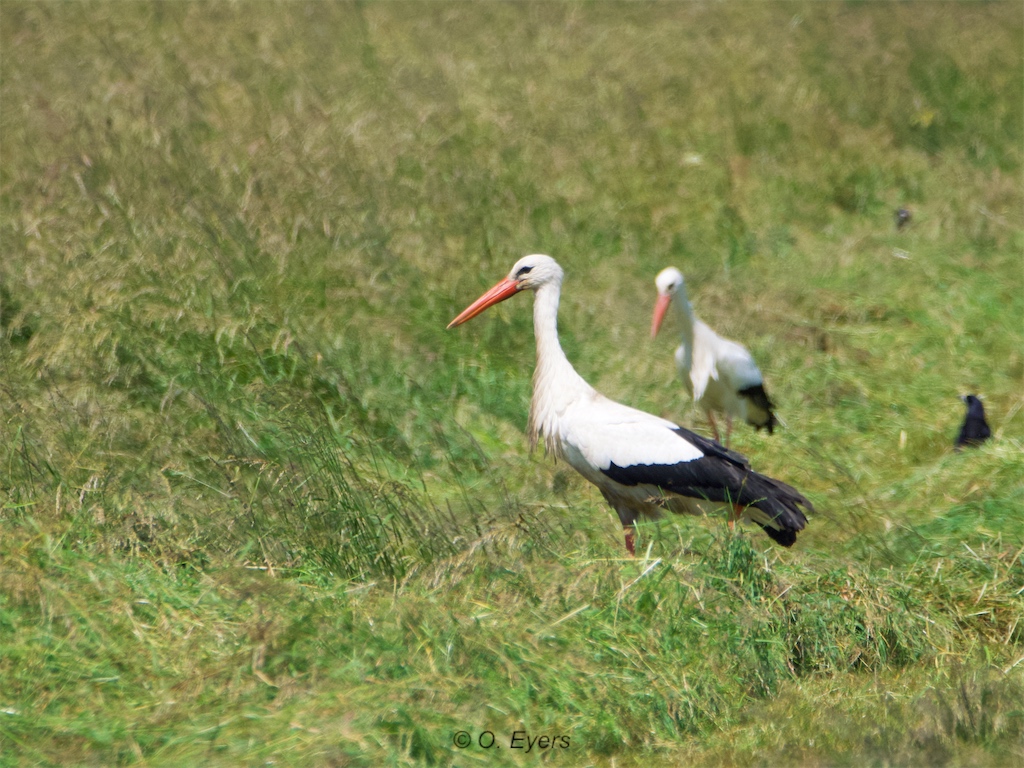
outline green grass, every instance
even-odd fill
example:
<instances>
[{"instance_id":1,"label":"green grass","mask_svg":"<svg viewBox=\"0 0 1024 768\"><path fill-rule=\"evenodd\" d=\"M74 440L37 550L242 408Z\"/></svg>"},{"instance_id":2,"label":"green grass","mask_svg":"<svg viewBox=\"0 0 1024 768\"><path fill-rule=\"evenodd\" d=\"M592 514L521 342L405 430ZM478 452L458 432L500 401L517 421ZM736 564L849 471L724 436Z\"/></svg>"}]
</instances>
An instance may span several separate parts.
<instances>
[{"instance_id":1,"label":"green grass","mask_svg":"<svg viewBox=\"0 0 1024 768\"><path fill-rule=\"evenodd\" d=\"M4 1L0 19L0 765L524 765L1017 765L1024 759L1024 292L1021 150L1024 131L1024 13L1018 3L96 3ZM615 514L570 468L529 452L524 433L534 346L528 299L513 300L451 333L445 324L524 254L550 252L568 272L559 323L564 347L581 373L605 394L704 430L674 375L670 338L647 339L655 273L670 263L684 270L698 314L755 352L786 427L771 438L739 427L732 442L761 470L798 486L819 510L793 550L780 550L756 530L730 536L720 520L676 519L640 528L640 558L626 559ZM952 453L966 391L983 394L995 438L979 450ZM568 738L569 747L510 749L513 732ZM456 731L495 733L496 747L454 748ZM893 210L911 208L912 224L896 232Z\"/></svg>"}]
</instances>

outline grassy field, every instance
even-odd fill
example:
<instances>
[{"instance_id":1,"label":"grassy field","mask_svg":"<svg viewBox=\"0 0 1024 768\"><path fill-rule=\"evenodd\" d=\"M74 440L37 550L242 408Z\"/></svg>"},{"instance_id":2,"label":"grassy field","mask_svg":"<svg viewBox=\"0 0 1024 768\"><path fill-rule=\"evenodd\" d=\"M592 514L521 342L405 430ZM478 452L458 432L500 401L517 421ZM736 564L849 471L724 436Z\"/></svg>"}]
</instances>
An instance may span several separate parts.
<instances>
[{"instance_id":1,"label":"grassy field","mask_svg":"<svg viewBox=\"0 0 1024 768\"><path fill-rule=\"evenodd\" d=\"M635 3L1 2L0 25L0 765L731 765L1020 765L1024 760L1024 198L1024 9L1019 2ZM637 559L625 558L617 517L572 470L528 449L525 431L534 349L529 298L513 300L453 332L444 326L525 253L551 253L567 271L559 325L569 359L604 394L705 431L673 371L674 330L648 339L656 273L672 263L684 271L698 315L754 351L786 427L771 437L739 427L732 442L761 470L799 487L819 510L792 550L781 550L754 528L731 536L720 519L675 519L641 527ZM977 451L952 452L965 392L983 395L995 438ZM914 216L897 232L892 212L905 205Z\"/></svg>"}]
</instances>

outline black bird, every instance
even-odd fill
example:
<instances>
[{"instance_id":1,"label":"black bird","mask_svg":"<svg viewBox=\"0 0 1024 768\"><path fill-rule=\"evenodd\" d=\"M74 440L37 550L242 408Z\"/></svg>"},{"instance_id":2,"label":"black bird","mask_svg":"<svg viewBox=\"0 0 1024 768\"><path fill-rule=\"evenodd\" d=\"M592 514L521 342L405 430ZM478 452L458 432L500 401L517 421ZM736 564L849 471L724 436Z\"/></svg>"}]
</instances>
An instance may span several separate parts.
<instances>
[{"instance_id":1,"label":"black bird","mask_svg":"<svg viewBox=\"0 0 1024 768\"><path fill-rule=\"evenodd\" d=\"M967 408L966 416L955 442L955 450L959 451L965 446L978 446L992 435L990 429L986 421L982 402L974 395L960 396Z\"/></svg>"},{"instance_id":2,"label":"black bird","mask_svg":"<svg viewBox=\"0 0 1024 768\"><path fill-rule=\"evenodd\" d=\"M911 221L911 213L907 208L901 207L894 212L894 219L897 230L901 229Z\"/></svg>"}]
</instances>

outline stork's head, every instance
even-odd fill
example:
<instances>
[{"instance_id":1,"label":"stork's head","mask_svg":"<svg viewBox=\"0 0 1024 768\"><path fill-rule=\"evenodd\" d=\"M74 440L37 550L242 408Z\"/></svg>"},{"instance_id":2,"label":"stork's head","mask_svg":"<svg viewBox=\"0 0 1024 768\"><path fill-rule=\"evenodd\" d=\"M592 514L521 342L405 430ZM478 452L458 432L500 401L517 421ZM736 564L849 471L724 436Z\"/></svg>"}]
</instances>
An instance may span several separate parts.
<instances>
[{"instance_id":1,"label":"stork's head","mask_svg":"<svg viewBox=\"0 0 1024 768\"><path fill-rule=\"evenodd\" d=\"M658 298L656 302L652 319L651 336L656 337L668 307L674 295L685 287L684 278L681 272L675 267L667 267L658 274L655 281L658 294Z\"/></svg>"},{"instance_id":2,"label":"stork's head","mask_svg":"<svg viewBox=\"0 0 1024 768\"><path fill-rule=\"evenodd\" d=\"M659 296L673 296L684 284L684 278L681 272L675 267L667 267L658 274L655 281Z\"/></svg>"},{"instance_id":3,"label":"stork's head","mask_svg":"<svg viewBox=\"0 0 1024 768\"><path fill-rule=\"evenodd\" d=\"M561 281L564 275L563 271L556 261L549 256L541 254L534 254L523 257L517 261L510 271L507 280L514 281L517 286L516 290L535 290L548 283Z\"/></svg>"},{"instance_id":4,"label":"stork's head","mask_svg":"<svg viewBox=\"0 0 1024 768\"><path fill-rule=\"evenodd\" d=\"M561 268L553 258L539 253L522 257L516 262L506 278L498 283L469 306L448 325L449 329L465 322L479 314L489 307L506 299L523 290L537 290L547 284L560 283L564 274Z\"/></svg>"}]
</instances>

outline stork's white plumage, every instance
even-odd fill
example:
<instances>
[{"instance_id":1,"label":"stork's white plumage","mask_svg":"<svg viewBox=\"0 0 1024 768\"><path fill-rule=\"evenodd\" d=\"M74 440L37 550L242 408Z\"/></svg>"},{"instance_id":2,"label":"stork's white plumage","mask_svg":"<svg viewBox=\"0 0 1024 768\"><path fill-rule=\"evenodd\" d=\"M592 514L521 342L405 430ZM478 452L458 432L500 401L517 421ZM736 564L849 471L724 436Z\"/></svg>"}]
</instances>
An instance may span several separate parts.
<instances>
[{"instance_id":1,"label":"stork's white plumage","mask_svg":"<svg viewBox=\"0 0 1024 768\"><path fill-rule=\"evenodd\" d=\"M752 471L745 458L670 421L612 401L594 390L572 367L560 346L557 330L557 315L563 271L552 258L540 254L521 258L506 277L468 307L449 324L449 328L459 325L524 289L535 291L534 320L537 355L529 420L531 445L543 440L547 451L563 458L590 482L594 483L617 512L625 530L627 550L634 553L634 525L638 518L658 518L664 509L677 513L704 514L722 506L732 514L760 525L776 542L790 547L807 522L800 506L813 511L811 504L791 486Z\"/></svg>"},{"instance_id":2,"label":"stork's white plumage","mask_svg":"<svg viewBox=\"0 0 1024 768\"><path fill-rule=\"evenodd\" d=\"M765 390L762 375L749 351L738 343L721 337L695 315L687 294L683 274L673 266L660 271L656 279L658 295L652 320L652 339L656 336L669 305L674 306L682 328L682 342L675 352L675 359L683 381L695 404L704 409L717 441L720 437L714 417L715 412L725 414L727 421L726 446L730 437L733 418L745 420L757 429L766 428L771 435L776 423L773 406Z\"/></svg>"}]
</instances>

